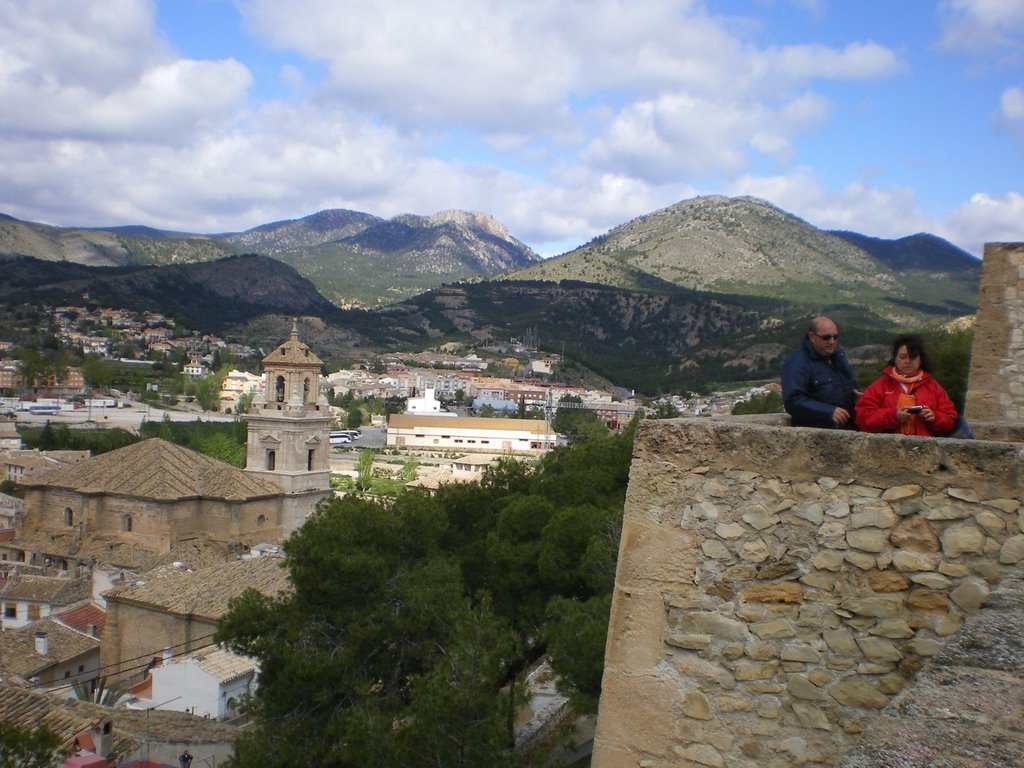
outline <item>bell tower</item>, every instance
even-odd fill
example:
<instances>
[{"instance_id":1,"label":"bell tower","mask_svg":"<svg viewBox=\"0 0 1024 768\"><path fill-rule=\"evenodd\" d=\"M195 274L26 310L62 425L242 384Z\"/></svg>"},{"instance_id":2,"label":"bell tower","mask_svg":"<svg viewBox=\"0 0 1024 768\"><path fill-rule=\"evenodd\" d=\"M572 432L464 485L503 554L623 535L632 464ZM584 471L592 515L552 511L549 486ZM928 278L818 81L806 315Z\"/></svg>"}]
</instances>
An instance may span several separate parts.
<instances>
[{"instance_id":1,"label":"bell tower","mask_svg":"<svg viewBox=\"0 0 1024 768\"><path fill-rule=\"evenodd\" d=\"M289 339L263 359L263 386L253 399L248 418L247 453L245 471L275 483L287 494L284 529L288 533L300 526L319 500L330 495L329 442L330 416L327 401L320 388L321 361L298 337L297 324L294 320Z\"/></svg>"}]
</instances>

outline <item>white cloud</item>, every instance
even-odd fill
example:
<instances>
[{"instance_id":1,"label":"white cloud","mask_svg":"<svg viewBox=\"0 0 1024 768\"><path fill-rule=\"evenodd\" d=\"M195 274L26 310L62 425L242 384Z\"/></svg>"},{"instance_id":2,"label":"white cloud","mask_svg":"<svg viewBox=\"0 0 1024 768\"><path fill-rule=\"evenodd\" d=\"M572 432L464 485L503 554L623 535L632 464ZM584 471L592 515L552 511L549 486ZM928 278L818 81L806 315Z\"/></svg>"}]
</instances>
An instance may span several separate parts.
<instances>
[{"instance_id":1,"label":"white cloud","mask_svg":"<svg viewBox=\"0 0 1024 768\"><path fill-rule=\"evenodd\" d=\"M180 141L197 130L208 130L229 119L241 104L252 79L247 69L233 59L218 62L177 59L154 33L147 4L127 1L106 3L33 3L30 9L8 0L1 0L0 9L6 21L0 29L0 136L8 134L144 141Z\"/></svg>"},{"instance_id":2,"label":"white cloud","mask_svg":"<svg viewBox=\"0 0 1024 768\"><path fill-rule=\"evenodd\" d=\"M984 242L1024 242L1024 194L1010 192L1000 196L981 193L974 194L969 200L958 207L936 233L953 240L977 255L982 256Z\"/></svg>"},{"instance_id":3,"label":"white cloud","mask_svg":"<svg viewBox=\"0 0 1024 768\"><path fill-rule=\"evenodd\" d=\"M594 141L583 156L585 161L613 171L641 178L655 184L677 181L688 176L701 177L720 172L731 173L742 172L750 162L749 153L752 149L785 162L792 149L791 141L799 133L821 123L828 114L829 106L825 100L813 94L805 94L776 108L763 104L706 99L684 94L673 94L652 102L632 104L618 115L607 132Z\"/></svg>"},{"instance_id":4,"label":"white cloud","mask_svg":"<svg viewBox=\"0 0 1024 768\"><path fill-rule=\"evenodd\" d=\"M724 21L708 15L701 4L666 0L628 3L617 0L536 0L526 5L495 0L393 0L379 5L352 0L308 0L282 4L273 0L253 0L244 6L251 27L274 44L326 62L331 76L324 94L408 125L454 123L488 131L546 134L573 130L575 106L599 98L624 111L668 96L729 104L757 95L755 101L792 98L791 89L815 79L877 79L891 76L901 68L894 52L874 42L852 43L840 50L821 45L784 46L760 52L730 32Z\"/></svg>"},{"instance_id":5,"label":"white cloud","mask_svg":"<svg viewBox=\"0 0 1024 768\"><path fill-rule=\"evenodd\" d=\"M848 80L869 80L886 78L903 71L904 65L892 50L874 42L860 43L850 43L842 51L819 44L789 46L784 48L774 48L767 52L767 57L772 63L772 69L793 79L826 78Z\"/></svg>"},{"instance_id":6,"label":"white cloud","mask_svg":"<svg viewBox=\"0 0 1024 768\"><path fill-rule=\"evenodd\" d=\"M1008 131L1024 137L1024 88L1012 87L1004 90L1001 96L998 116L998 120Z\"/></svg>"},{"instance_id":7,"label":"white cloud","mask_svg":"<svg viewBox=\"0 0 1024 768\"><path fill-rule=\"evenodd\" d=\"M945 49L983 52L987 49L1019 46L1024 36L1024 4L1017 0L943 0L940 4L939 11L942 34L938 44Z\"/></svg>"}]
</instances>

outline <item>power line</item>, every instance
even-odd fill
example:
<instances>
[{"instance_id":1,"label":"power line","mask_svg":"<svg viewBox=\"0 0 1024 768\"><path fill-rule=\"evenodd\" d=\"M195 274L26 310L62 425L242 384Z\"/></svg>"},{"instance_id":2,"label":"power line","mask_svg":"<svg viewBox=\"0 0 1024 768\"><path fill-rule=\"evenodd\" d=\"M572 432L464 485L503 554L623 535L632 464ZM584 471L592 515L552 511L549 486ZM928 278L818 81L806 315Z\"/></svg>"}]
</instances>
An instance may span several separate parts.
<instances>
[{"instance_id":1,"label":"power line","mask_svg":"<svg viewBox=\"0 0 1024 768\"><path fill-rule=\"evenodd\" d=\"M88 681L103 676L101 672L129 663L145 659L145 663L141 663L125 668L120 668L120 672L129 673L148 668L154 658L165 651L185 646L195 642L206 640L213 637L215 632L192 640L163 647L158 650L127 659L86 672L77 673L68 677L61 685L46 688L47 691L71 690L77 682ZM210 642L202 645L171 654L171 658L177 658L205 648L216 646L216 642Z\"/></svg>"}]
</instances>

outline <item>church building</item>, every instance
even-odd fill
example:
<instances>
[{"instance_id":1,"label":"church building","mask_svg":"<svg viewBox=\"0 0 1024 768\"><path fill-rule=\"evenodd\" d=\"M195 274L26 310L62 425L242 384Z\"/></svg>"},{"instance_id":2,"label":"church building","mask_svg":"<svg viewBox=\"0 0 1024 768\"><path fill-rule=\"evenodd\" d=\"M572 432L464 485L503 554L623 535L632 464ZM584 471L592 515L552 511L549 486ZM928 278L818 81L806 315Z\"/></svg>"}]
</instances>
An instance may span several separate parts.
<instances>
[{"instance_id":1,"label":"church building","mask_svg":"<svg viewBox=\"0 0 1024 768\"><path fill-rule=\"evenodd\" d=\"M123 568L146 568L168 559L188 560L178 552L195 550L199 541L209 550L206 557L239 553L256 544L281 542L302 525L319 501L329 496L329 414L326 400L320 392L321 361L299 338L294 324L289 339L263 359L263 390L255 397L248 420L247 459L244 470L155 437L25 481L24 516L17 537L6 546L7 558L69 570L90 563L104 563Z\"/></svg>"}]
</instances>

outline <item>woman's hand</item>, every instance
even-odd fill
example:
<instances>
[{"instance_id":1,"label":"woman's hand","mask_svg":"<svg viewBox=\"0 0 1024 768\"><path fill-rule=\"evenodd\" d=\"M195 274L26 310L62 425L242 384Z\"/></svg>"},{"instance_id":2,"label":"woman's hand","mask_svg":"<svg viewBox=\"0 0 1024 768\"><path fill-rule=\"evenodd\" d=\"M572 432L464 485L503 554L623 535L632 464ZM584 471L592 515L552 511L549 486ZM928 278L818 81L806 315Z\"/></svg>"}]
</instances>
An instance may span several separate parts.
<instances>
[{"instance_id":1,"label":"woman's hand","mask_svg":"<svg viewBox=\"0 0 1024 768\"><path fill-rule=\"evenodd\" d=\"M910 412L907 407L897 408L896 413L898 421L902 424L906 422L912 415L917 415L923 418L925 422L931 424L934 420L935 416L933 410L928 406L920 406L921 410L914 413Z\"/></svg>"}]
</instances>

